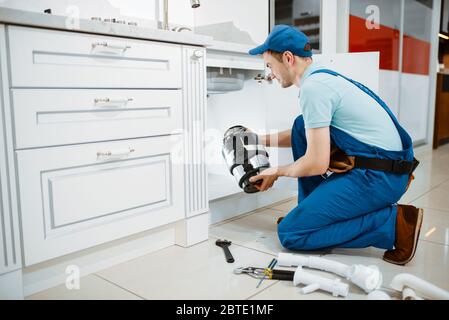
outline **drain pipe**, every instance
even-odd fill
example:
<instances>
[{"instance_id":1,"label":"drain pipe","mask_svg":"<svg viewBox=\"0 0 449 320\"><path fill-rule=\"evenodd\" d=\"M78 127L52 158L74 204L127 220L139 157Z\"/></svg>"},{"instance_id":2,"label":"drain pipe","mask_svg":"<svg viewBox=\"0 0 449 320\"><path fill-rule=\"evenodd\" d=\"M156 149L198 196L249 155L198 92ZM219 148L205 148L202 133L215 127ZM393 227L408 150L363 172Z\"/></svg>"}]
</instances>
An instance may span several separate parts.
<instances>
[{"instance_id":1,"label":"drain pipe","mask_svg":"<svg viewBox=\"0 0 449 320\"><path fill-rule=\"evenodd\" d=\"M307 294L315 291L319 289L330 292L334 297L340 296L347 297L349 290L349 285L345 283L340 282L340 279L336 278L335 279L331 279L304 271L300 265L297 269L294 275L293 284L296 286L300 284L304 284L306 286L300 289L302 294Z\"/></svg>"},{"instance_id":2,"label":"drain pipe","mask_svg":"<svg viewBox=\"0 0 449 320\"><path fill-rule=\"evenodd\" d=\"M381 287L382 282L382 275L377 266L372 265L370 266L366 266L357 264L349 266L345 264L327 259L311 256L304 256L281 252L278 255L278 266L288 266L286 267L299 266L331 272L347 279L364 290L368 293Z\"/></svg>"},{"instance_id":3,"label":"drain pipe","mask_svg":"<svg viewBox=\"0 0 449 320\"><path fill-rule=\"evenodd\" d=\"M408 287L405 287L402 292L402 299L405 300L422 300L424 299L418 296L417 296L414 290Z\"/></svg>"},{"instance_id":4,"label":"drain pipe","mask_svg":"<svg viewBox=\"0 0 449 320\"><path fill-rule=\"evenodd\" d=\"M406 273L402 273L395 276L392 281L390 285L392 288L403 293L403 299L420 299L421 296L428 299L443 300L449 300L449 292L442 289L426 281L411 274Z\"/></svg>"},{"instance_id":5,"label":"drain pipe","mask_svg":"<svg viewBox=\"0 0 449 320\"><path fill-rule=\"evenodd\" d=\"M391 300L391 298L388 294L383 291L379 290L374 290L367 295L367 299L370 300Z\"/></svg>"}]
</instances>

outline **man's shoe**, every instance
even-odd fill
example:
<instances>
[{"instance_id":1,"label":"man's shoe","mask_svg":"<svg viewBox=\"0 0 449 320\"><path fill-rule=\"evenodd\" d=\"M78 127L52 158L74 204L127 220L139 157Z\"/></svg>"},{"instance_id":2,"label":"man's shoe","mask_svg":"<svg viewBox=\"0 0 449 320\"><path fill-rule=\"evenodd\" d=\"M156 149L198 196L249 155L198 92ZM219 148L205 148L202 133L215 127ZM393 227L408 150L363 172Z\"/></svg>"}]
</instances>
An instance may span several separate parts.
<instances>
[{"instance_id":1,"label":"man's shoe","mask_svg":"<svg viewBox=\"0 0 449 320\"><path fill-rule=\"evenodd\" d=\"M388 262L399 265L404 265L413 259L416 249L423 218L423 209L408 205L397 205L396 231L395 233L396 237L393 251L389 250L384 253L383 259Z\"/></svg>"}]
</instances>

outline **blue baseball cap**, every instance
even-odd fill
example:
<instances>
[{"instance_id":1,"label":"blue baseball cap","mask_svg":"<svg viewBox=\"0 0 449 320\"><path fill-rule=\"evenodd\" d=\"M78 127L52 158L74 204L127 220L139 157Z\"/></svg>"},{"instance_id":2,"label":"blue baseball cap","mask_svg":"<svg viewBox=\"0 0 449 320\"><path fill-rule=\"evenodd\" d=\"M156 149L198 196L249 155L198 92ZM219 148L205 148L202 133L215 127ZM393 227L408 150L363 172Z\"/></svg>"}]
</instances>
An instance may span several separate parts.
<instances>
[{"instance_id":1,"label":"blue baseball cap","mask_svg":"<svg viewBox=\"0 0 449 320\"><path fill-rule=\"evenodd\" d=\"M252 49L247 52L251 55L255 55L262 54L268 50L272 50L278 52L290 51L295 55L302 57L312 57L312 52L311 47L309 41L307 37L304 33L293 27L286 25L276 25L272 30L263 44L255 48Z\"/></svg>"}]
</instances>

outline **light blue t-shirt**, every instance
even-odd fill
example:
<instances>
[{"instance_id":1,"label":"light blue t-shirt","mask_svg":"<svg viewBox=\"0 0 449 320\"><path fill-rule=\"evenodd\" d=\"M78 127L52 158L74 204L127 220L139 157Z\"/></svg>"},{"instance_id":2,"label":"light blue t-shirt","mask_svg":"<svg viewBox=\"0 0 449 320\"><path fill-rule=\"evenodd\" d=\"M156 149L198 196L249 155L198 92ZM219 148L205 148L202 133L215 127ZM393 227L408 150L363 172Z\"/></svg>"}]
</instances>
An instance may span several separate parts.
<instances>
[{"instance_id":1,"label":"light blue t-shirt","mask_svg":"<svg viewBox=\"0 0 449 320\"><path fill-rule=\"evenodd\" d=\"M317 69L325 69L325 67L315 62L308 66L303 75L300 82L300 89L299 102L303 115L305 124L305 128L316 128L330 126L338 128L361 142L387 150L394 151L398 151L402 150L402 143L398 132L391 118L385 110L371 97L353 84L342 77L338 77L325 73L310 74Z\"/></svg>"}]
</instances>

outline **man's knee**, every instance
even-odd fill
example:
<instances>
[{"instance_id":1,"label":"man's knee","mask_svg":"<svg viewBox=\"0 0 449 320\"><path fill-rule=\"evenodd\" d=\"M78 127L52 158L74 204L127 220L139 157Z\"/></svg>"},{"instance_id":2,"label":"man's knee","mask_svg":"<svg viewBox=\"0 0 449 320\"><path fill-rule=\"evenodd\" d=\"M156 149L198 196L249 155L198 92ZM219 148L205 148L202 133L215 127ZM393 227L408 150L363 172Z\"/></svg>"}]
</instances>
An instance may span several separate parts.
<instances>
[{"instance_id":1,"label":"man's knee","mask_svg":"<svg viewBox=\"0 0 449 320\"><path fill-rule=\"evenodd\" d=\"M292 243L290 240L290 235L289 237L290 231L289 233L286 229L285 231L285 226L281 222L278 226L278 237L281 244L284 248L291 250L293 249L292 247Z\"/></svg>"},{"instance_id":2,"label":"man's knee","mask_svg":"<svg viewBox=\"0 0 449 320\"><path fill-rule=\"evenodd\" d=\"M288 214L287 217L282 220L278 225L278 237L281 244L284 248L291 250L299 250L303 249L302 245L304 244L304 241L307 236L307 233L301 231L301 226L290 219L288 219Z\"/></svg>"}]
</instances>

